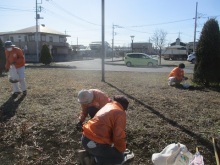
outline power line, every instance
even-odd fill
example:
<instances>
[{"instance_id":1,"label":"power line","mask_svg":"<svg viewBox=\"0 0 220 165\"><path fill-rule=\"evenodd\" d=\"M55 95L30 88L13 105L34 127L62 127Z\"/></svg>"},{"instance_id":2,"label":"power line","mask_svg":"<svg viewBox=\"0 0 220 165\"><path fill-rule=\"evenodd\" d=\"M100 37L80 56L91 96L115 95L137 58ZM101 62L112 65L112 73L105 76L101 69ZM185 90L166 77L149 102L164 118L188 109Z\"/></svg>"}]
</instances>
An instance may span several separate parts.
<instances>
[{"instance_id":1,"label":"power line","mask_svg":"<svg viewBox=\"0 0 220 165\"><path fill-rule=\"evenodd\" d=\"M194 18L190 18L188 19L180 20L168 22L159 23L151 24L144 25L132 26L126 26L129 27L139 27L152 26L159 25L170 24L180 22L188 21L193 19Z\"/></svg>"},{"instance_id":2,"label":"power line","mask_svg":"<svg viewBox=\"0 0 220 165\"><path fill-rule=\"evenodd\" d=\"M50 3L57 8L58 8L63 11L72 16L80 20L93 25L100 26L102 26L100 24L96 24L86 20L82 18L77 16L66 10L62 7L57 4L53 1L51 2L50 0L49 3Z\"/></svg>"},{"instance_id":3,"label":"power line","mask_svg":"<svg viewBox=\"0 0 220 165\"><path fill-rule=\"evenodd\" d=\"M23 9L11 8L4 7L0 7L0 9L6 10L17 11L21 11L30 12L34 12L34 10L25 9L27 10Z\"/></svg>"}]
</instances>

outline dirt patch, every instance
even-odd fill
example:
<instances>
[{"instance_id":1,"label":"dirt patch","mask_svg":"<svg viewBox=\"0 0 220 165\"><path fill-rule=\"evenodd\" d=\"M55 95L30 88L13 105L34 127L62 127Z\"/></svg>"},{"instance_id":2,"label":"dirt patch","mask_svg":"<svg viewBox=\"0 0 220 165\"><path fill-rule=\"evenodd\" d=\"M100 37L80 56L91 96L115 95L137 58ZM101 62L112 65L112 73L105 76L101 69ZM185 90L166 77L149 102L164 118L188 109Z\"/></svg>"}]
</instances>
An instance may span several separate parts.
<instances>
[{"instance_id":1,"label":"dirt patch","mask_svg":"<svg viewBox=\"0 0 220 165\"><path fill-rule=\"evenodd\" d=\"M76 163L76 150L82 148L80 140L81 134L75 130L75 126L80 109L80 106L77 101L77 92L82 89L95 88L103 90L111 97L116 94L125 94L129 99L130 103L127 115L127 126L126 130L127 134L128 148L134 151L135 158L132 164L148 165L152 165L151 158L152 154L160 151L169 144L179 142L186 145L191 152L195 154L195 149L198 145L200 153L204 156L205 165L211 165L215 164L214 153L212 143L212 137L219 136L220 130L219 126L220 124L220 94L218 89L195 88L187 89L181 89L168 86L166 82L168 73L158 73L106 72L105 82L100 81L102 75L100 71L77 71L69 69L53 68L26 68L26 78L28 86L28 92L27 96L16 100L10 98L11 86L6 77L0 77L1 84L0 93L0 162L5 165L18 164L29 164L34 165L42 164L46 165L57 164L68 165ZM190 77L193 75L189 74L186 76ZM189 79L187 83L191 83Z\"/></svg>"}]
</instances>

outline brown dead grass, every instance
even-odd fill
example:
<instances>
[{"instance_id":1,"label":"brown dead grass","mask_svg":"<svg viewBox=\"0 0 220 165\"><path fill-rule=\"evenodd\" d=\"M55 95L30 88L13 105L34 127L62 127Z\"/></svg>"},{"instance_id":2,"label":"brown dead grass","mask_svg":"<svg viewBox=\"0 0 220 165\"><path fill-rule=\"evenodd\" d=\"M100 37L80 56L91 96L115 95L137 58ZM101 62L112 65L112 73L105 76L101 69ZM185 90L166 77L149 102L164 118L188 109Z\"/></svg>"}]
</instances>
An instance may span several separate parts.
<instances>
[{"instance_id":1,"label":"brown dead grass","mask_svg":"<svg viewBox=\"0 0 220 165\"><path fill-rule=\"evenodd\" d=\"M110 96L117 94L123 94L127 96L130 102L129 109L127 113L127 126L126 130L127 134L128 148L134 151L135 158L132 164L151 165L151 157L153 153L159 152L170 143L175 143L179 142L186 145L191 152L195 154L195 149L198 145L200 153L204 156L205 165L214 165L215 161L212 144L212 137L219 135L220 127L220 95L219 91L209 89L197 88L186 90L170 87L166 84L167 74L161 73L143 73L121 72L106 72L105 77L105 82L101 82L101 71L78 71L70 69L53 68L28 68L26 71L26 78L28 86L28 95L15 101L10 98L11 86L6 77L0 77L0 121L0 165L10 165L14 164L19 165L53 165L71 165L76 163L76 150L82 148L80 141L81 134L75 130L75 126L80 109L80 106L77 101L77 92L82 89L95 88L103 90ZM188 77L193 76L189 74Z\"/></svg>"}]
</instances>

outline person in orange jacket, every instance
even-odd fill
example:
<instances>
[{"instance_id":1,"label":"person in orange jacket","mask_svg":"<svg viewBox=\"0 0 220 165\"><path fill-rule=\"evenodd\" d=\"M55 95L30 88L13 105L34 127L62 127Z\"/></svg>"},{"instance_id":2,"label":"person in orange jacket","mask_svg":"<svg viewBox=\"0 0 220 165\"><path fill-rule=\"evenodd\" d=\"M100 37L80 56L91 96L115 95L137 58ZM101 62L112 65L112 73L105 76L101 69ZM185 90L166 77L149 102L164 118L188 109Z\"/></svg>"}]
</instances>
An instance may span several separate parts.
<instances>
[{"instance_id":1,"label":"person in orange jacket","mask_svg":"<svg viewBox=\"0 0 220 165\"><path fill-rule=\"evenodd\" d=\"M185 64L181 63L177 66L179 67L176 67L169 73L168 78L168 85L173 85L180 84L183 80L187 80L188 78L184 76L184 71L183 69L185 68Z\"/></svg>"},{"instance_id":2,"label":"person in orange jacket","mask_svg":"<svg viewBox=\"0 0 220 165\"><path fill-rule=\"evenodd\" d=\"M15 65L15 67L19 76L19 82L15 83L12 83L13 91L12 95L13 97L17 97L22 91L23 95L26 95L27 93L27 91L25 79L25 58L22 50L14 45L13 45L11 41L6 41L5 44L5 48L6 62L5 67L8 72L9 69L11 64ZM20 83L20 87L19 89L19 85Z\"/></svg>"},{"instance_id":3,"label":"person in orange jacket","mask_svg":"<svg viewBox=\"0 0 220 165\"><path fill-rule=\"evenodd\" d=\"M78 92L78 101L81 105L82 110L81 111L79 118L79 122L76 124L76 128L80 130L82 127L82 125L88 115L92 118L94 117L98 110L99 110L108 103L112 101L110 97L109 97L102 91L98 89L93 89L85 90L87 89L82 89L82 90Z\"/></svg>"},{"instance_id":4,"label":"person in orange jacket","mask_svg":"<svg viewBox=\"0 0 220 165\"><path fill-rule=\"evenodd\" d=\"M86 151L95 157L97 163L104 164L120 164L127 159L127 155L125 158L126 142L126 136L125 132L126 124L126 111L128 107L129 103L128 99L125 96L115 95L112 102L108 103L96 113L96 115L86 123L83 126L82 144ZM129 155L131 159L134 157L133 153Z\"/></svg>"}]
</instances>

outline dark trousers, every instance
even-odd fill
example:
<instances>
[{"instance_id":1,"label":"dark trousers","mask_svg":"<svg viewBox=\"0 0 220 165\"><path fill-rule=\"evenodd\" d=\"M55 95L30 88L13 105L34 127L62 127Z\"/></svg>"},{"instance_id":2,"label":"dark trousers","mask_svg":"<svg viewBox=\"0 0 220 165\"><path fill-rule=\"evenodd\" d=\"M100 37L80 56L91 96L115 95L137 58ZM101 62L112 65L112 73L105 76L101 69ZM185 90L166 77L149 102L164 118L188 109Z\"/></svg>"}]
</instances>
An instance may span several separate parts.
<instances>
[{"instance_id":1,"label":"dark trousers","mask_svg":"<svg viewBox=\"0 0 220 165\"><path fill-rule=\"evenodd\" d=\"M99 111L99 109L95 107L89 107L87 108L89 116L92 118L93 118L98 111Z\"/></svg>"},{"instance_id":2,"label":"dark trousers","mask_svg":"<svg viewBox=\"0 0 220 165\"><path fill-rule=\"evenodd\" d=\"M95 148L94 146L89 148L87 144L91 141L91 140L84 136L82 136L81 141L82 139L82 144L86 151L87 151L92 155L94 156L98 164L121 164L123 162L124 158L124 154L118 151L115 147L111 147L111 146L107 144L103 144L95 143Z\"/></svg>"}]
</instances>

